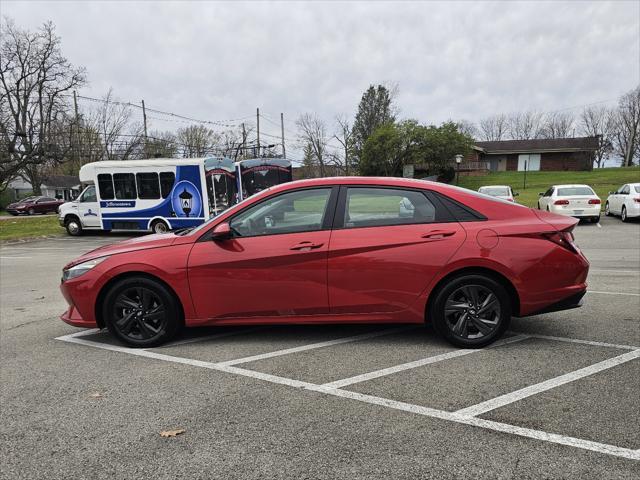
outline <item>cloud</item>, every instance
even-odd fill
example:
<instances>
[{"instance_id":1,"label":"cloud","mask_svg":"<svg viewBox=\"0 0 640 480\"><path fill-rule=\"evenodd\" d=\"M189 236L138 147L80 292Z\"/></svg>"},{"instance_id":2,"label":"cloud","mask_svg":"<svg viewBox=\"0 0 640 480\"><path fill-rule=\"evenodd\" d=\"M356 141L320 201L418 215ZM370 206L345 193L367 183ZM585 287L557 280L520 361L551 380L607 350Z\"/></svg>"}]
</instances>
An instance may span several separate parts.
<instances>
[{"instance_id":1,"label":"cloud","mask_svg":"<svg viewBox=\"0 0 640 480\"><path fill-rule=\"evenodd\" d=\"M274 118L284 111L289 132L295 129L292 123L302 112L313 111L330 122L339 113L353 115L363 90L371 83L388 82L399 85L398 105L403 116L429 123L463 118L475 121L496 112L532 109L547 111L615 98L640 82L640 4L636 2L350 2L227 2L48 2L3 2L2 14L14 18L19 25L33 29L46 20L53 20L63 40L64 51L72 62L87 67L91 83L84 93L100 97L111 85L119 98L136 102L143 98L148 106L199 118L215 120L246 117L250 123L257 107ZM153 120L153 128L176 128L170 123ZM279 135L277 126L266 124L264 130Z\"/></svg>"}]
</instances>

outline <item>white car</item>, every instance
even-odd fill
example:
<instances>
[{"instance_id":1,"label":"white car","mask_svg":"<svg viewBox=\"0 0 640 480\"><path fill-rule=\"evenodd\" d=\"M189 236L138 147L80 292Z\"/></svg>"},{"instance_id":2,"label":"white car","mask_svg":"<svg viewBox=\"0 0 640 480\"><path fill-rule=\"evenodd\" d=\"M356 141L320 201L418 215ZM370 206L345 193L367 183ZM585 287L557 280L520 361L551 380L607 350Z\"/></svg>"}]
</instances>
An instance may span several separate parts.
<instances>
[{"instance_id":1,"label":"white car","mask_svg":"<svg viewBox=\"0 0 640 480\"><path fill-rule=\"evenodd\" d=\"M514 193L510 186L498 185L494 185L490 186L483 186L478 189L478 192L483 194L510 201L511 202L515 202L515 196L518 196L518 193Z\"/></svg>"},{"instance_id":2,"label":"white car","mask_svg":"<svg viewBox=\"0 0 640 480\"><path fill-rule=\"evenodd\" d=\"M630 218L640 216L640 183L630 183L622 186L615 192L610 192L605 205L605 215L619 215L624 223Z\"/></svg>"},{"instance_id":3,"label":"white car","mask_svg":"<svg viewBox=\"0 0 640 480\"><path fill-rule=\"evenodd\" d=\"M557 185L551 186L545 193L539 193L538 209L543 210L562 215L588 219L594 223L599 221L601 208L601 200L589 185L576 185Z\"/></svg>"}]
</instances>

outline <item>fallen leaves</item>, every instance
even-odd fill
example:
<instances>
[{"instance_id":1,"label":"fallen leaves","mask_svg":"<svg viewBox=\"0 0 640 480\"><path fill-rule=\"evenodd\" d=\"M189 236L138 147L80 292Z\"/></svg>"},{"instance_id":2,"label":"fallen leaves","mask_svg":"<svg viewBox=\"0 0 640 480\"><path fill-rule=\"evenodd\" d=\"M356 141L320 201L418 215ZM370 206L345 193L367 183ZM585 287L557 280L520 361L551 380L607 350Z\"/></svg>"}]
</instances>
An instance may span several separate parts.
<instances>
[{"instance_id":1,"label":"fallen leaves","mask_svg":"<svg viewBox=\"0 0 640 480\"><path fill-rule=\"evenodd\" d=\"M104 396L99 392L95 392L88 395L90 396L88 397L93 398L101 398Z\"/></svg>"},{"instance_id":2,"label":"fallen leaves","mask_svg":"<svg viewBox=\"0 0 640 480\"><path fill-rule=\"evenodd\" d=\"M184 429L174 429L176 430L172 430L164 431L160 432L160 436L164 438L175 437L182 434L186 432L186 430Z\"/></svg>"}]
</instances>

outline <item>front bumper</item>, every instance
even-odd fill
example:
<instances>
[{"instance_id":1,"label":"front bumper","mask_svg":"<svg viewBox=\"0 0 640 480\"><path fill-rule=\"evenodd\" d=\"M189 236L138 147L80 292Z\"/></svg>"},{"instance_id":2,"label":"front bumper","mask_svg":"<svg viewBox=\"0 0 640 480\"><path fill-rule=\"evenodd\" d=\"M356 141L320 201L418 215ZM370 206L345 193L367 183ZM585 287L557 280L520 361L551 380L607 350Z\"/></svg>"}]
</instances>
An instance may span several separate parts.
<instances>
[{"instance_id":1,"label":"front bumper","mask_svg":"<svg viewBox=\"0 0 640 480\"><path fill-rule=\"evenodd\" d=\"M90 321L84 320L75 306L71 305L60 317L61 320L70 325L77 327L89 328L93 328L97 327L96 321Z\"/></svg>"}]
</instances>

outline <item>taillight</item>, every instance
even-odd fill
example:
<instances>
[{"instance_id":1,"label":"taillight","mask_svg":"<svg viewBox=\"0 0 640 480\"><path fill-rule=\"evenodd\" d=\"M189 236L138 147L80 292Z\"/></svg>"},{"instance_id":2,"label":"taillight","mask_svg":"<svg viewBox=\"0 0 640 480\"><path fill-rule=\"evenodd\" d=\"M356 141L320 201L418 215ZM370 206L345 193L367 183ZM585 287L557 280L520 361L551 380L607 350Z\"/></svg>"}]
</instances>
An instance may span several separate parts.
<instances>
[{"instance_id":1,"label":"taillight","mask_svg":"<svg viewBox=\"0 0 640 480\"><path fill-rule=\"evenodd\" d=\"M569 231L561 231L557 232L543 233L542 236L547 239L560 246L574 253L579 253L579 249L575 243L573 234Z\"/></svg>"},{"instance_id":2,"label":"taillight","mask_svg":"<svg viewBox=\"0 0 640 480\"><path fill-rule=\"evenodd\" d=\"M569 201L567 200L556 200L554 203L554 205L569 205Z\"/></svg>"},{"instance_id":3,"label":"taillight","mask_svg":"<svg viewBox=\"0 0 640 480\"><path fill-rule=\"evenodd\" d=\"M636 198L634 198L634 202L636 203L640 203L640 197Z\"/></svg>"},{"instance_id":4,"label":"taillight","mask_svg":"<svg viewBox=\"0 0 640 480\"><path fill-rule=\"evenodd\" d=\"M587 202L591 205L596 205L601 204L601 200L599 199L591 199Z\"/></svg>"}]
</instances>

